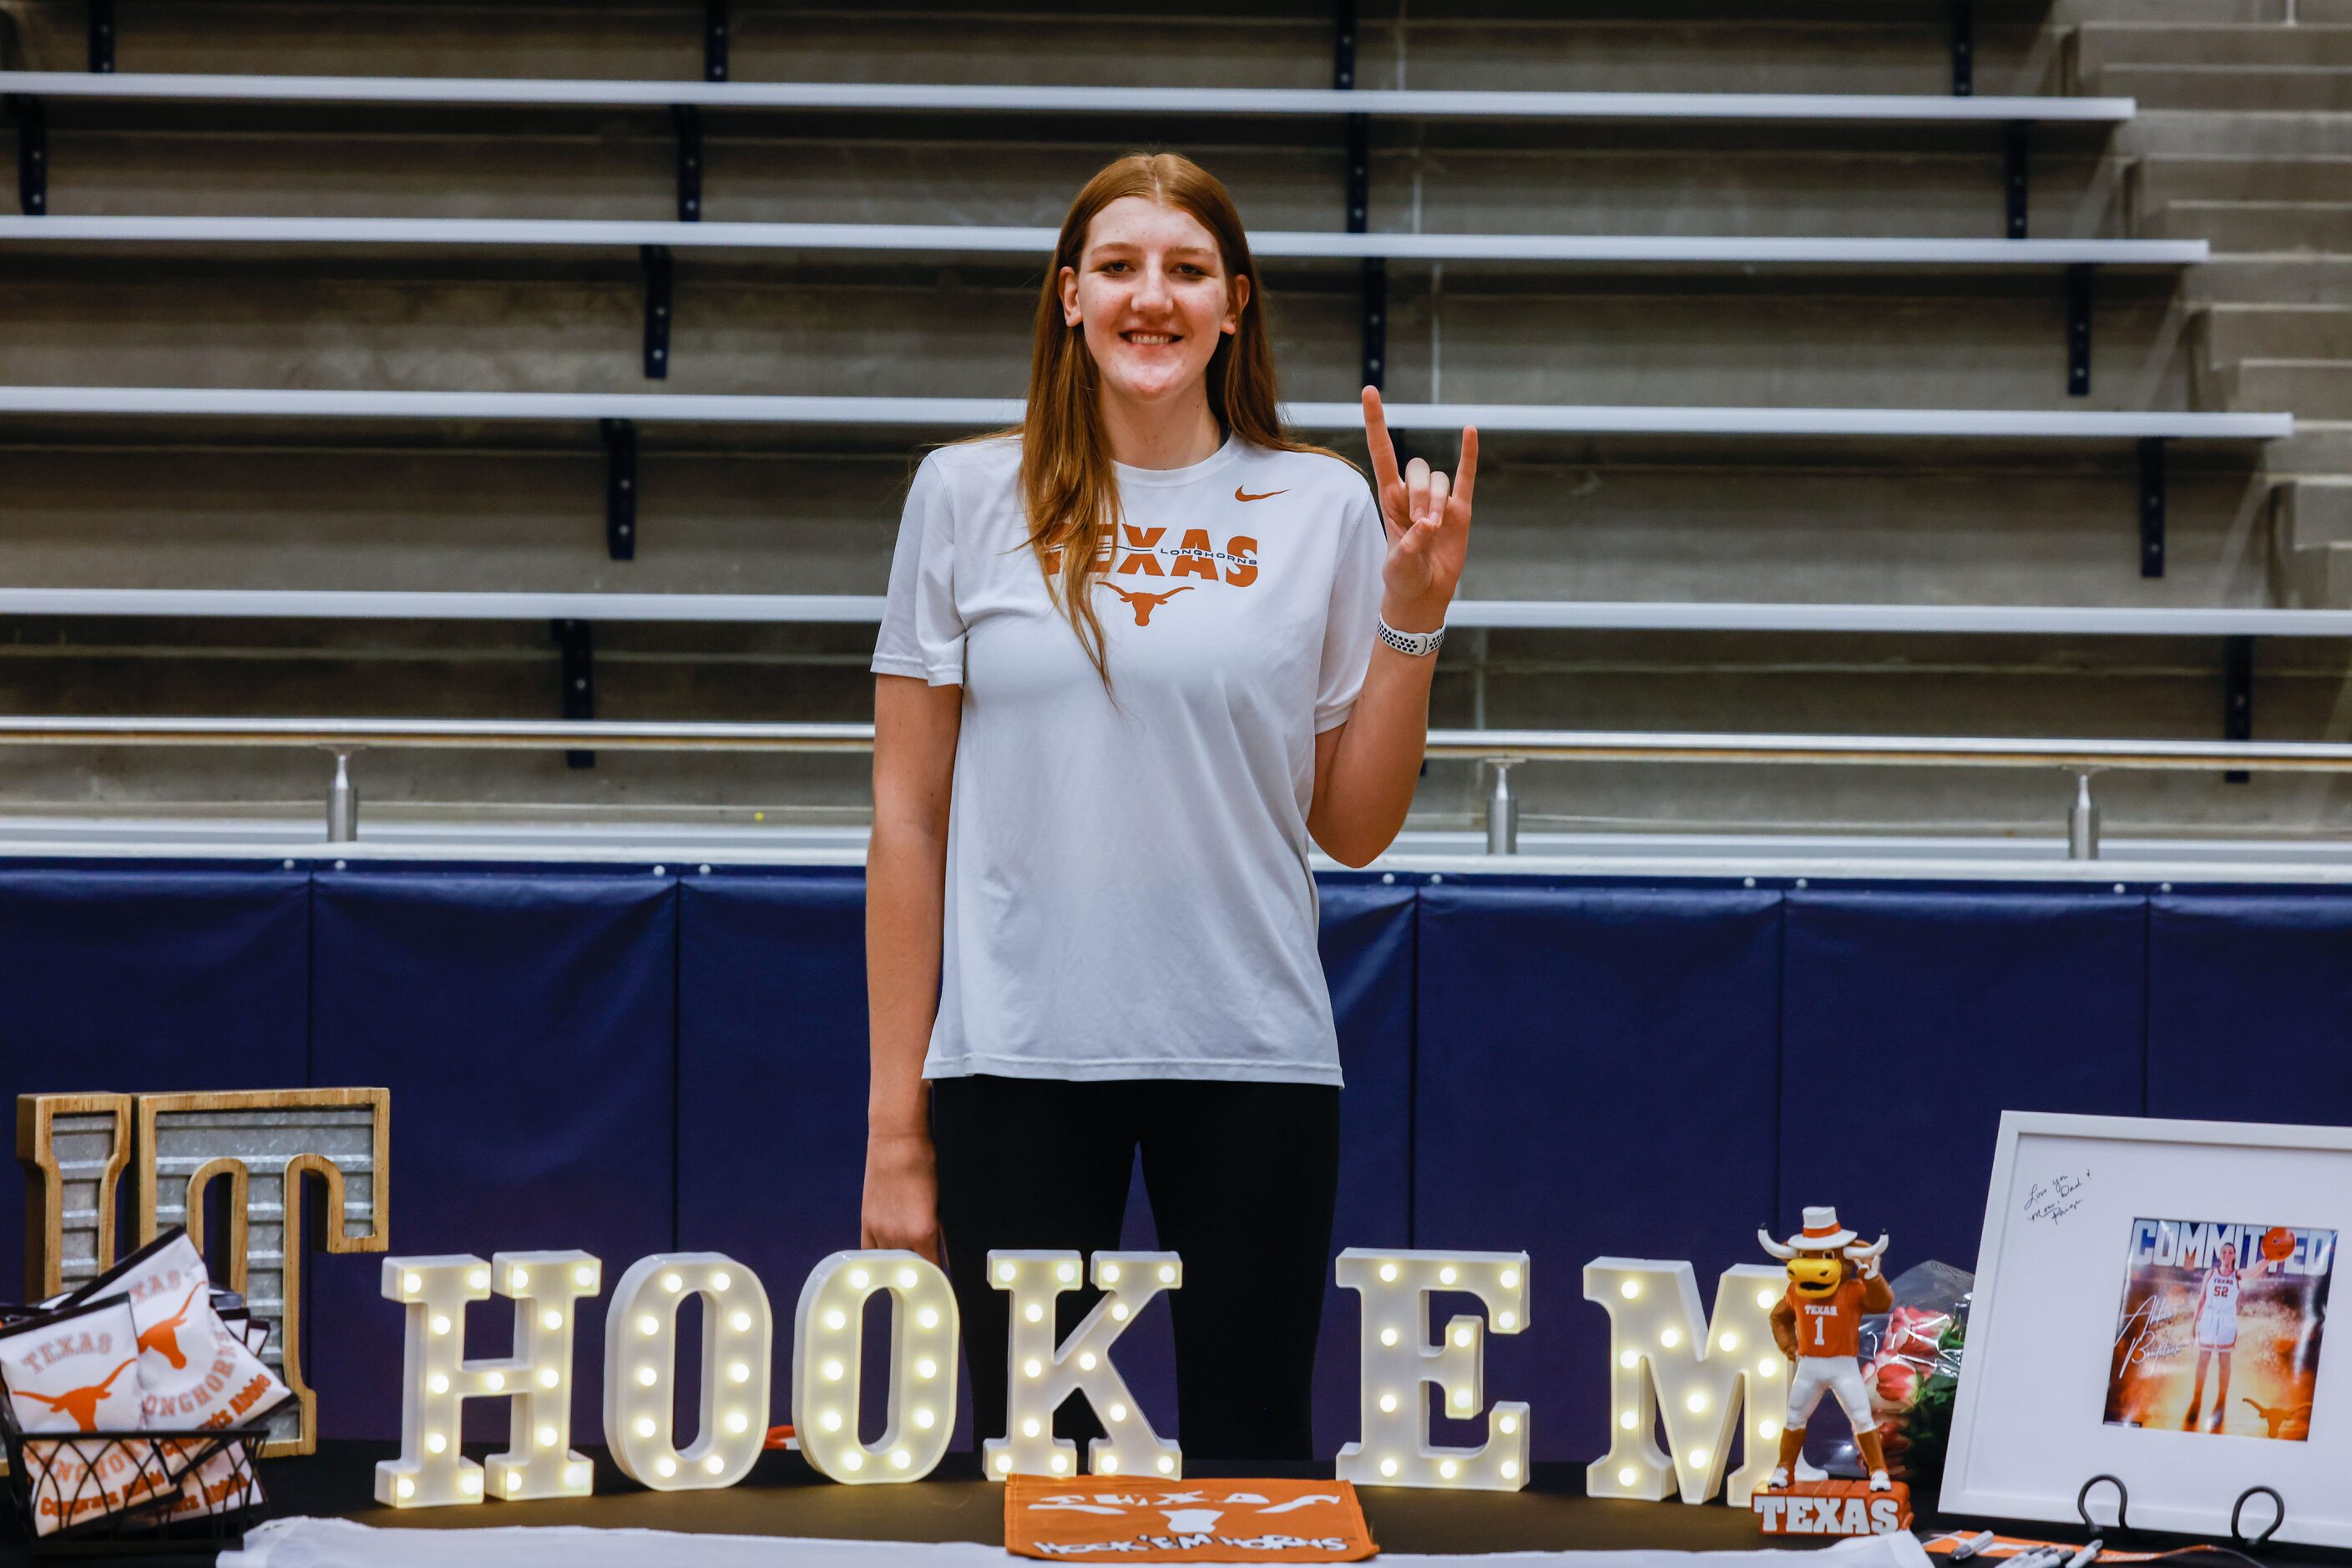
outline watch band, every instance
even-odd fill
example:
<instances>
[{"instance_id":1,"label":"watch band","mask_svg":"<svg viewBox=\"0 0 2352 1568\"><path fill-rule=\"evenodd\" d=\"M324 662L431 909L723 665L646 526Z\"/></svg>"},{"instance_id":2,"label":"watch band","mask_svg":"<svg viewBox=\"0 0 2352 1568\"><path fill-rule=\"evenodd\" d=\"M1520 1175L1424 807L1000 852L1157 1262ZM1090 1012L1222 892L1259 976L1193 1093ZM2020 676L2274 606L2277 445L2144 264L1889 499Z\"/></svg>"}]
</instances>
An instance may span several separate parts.
<instances>
[{"instance_id":1,"label":"watch band","mask_svg":"<svg viewBox=\"0 0 2352 1568\"><path fill-rule=\"evenodd\" d=\"M1379 622L1378 634L1381 641L1400 652L1412 657L1426 657L1435 654L1444 639L1446 630L1443 626L1433 631L1423 633L1408 633L1400 631L1387 624L1383 618Z\"/></svg>"}]
</instances>

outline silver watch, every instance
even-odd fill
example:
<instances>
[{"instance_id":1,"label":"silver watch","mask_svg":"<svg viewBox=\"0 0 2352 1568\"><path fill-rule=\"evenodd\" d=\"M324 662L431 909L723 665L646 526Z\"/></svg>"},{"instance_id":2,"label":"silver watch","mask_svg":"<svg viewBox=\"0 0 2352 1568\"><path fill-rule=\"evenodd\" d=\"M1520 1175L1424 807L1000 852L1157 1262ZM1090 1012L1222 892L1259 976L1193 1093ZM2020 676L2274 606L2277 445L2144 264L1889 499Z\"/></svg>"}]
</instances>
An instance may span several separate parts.
<instances>
[{"instance_id":1,"label":"silver watch","mask_svg":"<svg viewBox=\"0 0 2352 1568\"><path fill-rule=\"evenodd\" d=\"M1444 637L1445 629L1443 626L1433 631L1422 633L1410 633L1400 631L1387 624L1384 618L1379 622L1378 634L1381 641L1400 652L1412 657L1427 657L1436 653Z\"/></svg>"}]
</instances>

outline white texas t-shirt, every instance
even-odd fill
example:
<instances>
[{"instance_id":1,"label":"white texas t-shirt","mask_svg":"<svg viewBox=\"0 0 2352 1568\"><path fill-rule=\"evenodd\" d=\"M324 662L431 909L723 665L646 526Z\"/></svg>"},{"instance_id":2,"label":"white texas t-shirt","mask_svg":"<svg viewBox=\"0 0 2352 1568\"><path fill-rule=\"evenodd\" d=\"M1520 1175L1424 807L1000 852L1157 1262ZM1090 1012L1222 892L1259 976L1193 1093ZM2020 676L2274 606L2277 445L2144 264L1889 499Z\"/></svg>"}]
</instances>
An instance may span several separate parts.
<instances>
[{"instance_id":1,"label":"white texas t-shirt","mask_svg":"<svg viewBox=\"0 0 2352 1568\"><path fill-rule=\"evenodd\" d=\"M924 1068L925 1077L1183 1078L1339 1084L1332 1011L1317 950L1317 902L1307 860L1315 735L1347 720L1375 644L1385 536L1367 481L1347 464L1324 455L1263 450L1231 437L1211 458L1178 470L1116 467L1125 516L1109 567L1094 584L1113 689L1106 690L1039 569L1017 494L1017 437L936 449L919 466L906 505L872 669L963 688L950 812L940 1003Z\"/></svg>"}]
</instances>

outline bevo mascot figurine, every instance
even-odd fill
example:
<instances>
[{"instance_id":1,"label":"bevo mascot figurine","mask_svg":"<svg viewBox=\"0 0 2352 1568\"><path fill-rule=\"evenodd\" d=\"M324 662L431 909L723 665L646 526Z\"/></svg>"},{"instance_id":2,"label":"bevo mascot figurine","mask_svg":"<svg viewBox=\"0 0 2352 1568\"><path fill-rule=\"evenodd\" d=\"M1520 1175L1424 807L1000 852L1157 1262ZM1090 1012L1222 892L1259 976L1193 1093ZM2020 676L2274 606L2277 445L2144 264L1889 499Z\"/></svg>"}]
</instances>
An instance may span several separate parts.
<instances>
[{"instance_id":1,"label":"bevo mascot figurine","mask_svg":"<svg viewBox=\"0 0 2352 1568\"><path fill-rule=\"evenodd\" d=\"M1786 1489L1804 1441L1806 1424L1825 1393L1833 1393L1852 1424L1857 1447L1869 1468L1869 1490L1875 1492L1891 1489L1869 1394L1859 1366L1859 1332L1863 1315L1890 1310L1894 1294L1879 1270L1887 1238L1864 1247L1853 1232L1840 1226L1833 1206L1804 1208L1804 1229L1784 1244L1759 1229L1759 1239L1769 1253L1786 1261L1790 1288L1770 1314L1773 1335L1793 1372L1777 1465L1765 1486L1772 1491Z\"/></svg>"}]
</instances>

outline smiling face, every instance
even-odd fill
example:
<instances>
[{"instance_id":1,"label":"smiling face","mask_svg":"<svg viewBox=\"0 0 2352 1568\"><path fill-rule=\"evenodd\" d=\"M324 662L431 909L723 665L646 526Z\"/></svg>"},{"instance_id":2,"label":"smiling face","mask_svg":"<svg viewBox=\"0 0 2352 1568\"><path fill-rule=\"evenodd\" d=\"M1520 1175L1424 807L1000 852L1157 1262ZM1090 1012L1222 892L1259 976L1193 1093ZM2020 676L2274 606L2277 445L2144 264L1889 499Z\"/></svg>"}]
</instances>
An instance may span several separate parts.
<instances>
[{"instance_id":1,"label":"smiling face","mask_svg":"<svg viewBox=\"0 0 2352 1568\"><path fill-rule=\"evenodd\" d=\"M1213 234L1191 213L1135 195L1112 200L1091 220L1077 268L1064 267L1059 275L1065 322L1082 329L1086 345L1100 371L1103 395L1145 405L1172 404L1199 389L1223 335L1236 331L1251 289L1247 277L1228 279Z\"/></svg>"}]
</instances>

